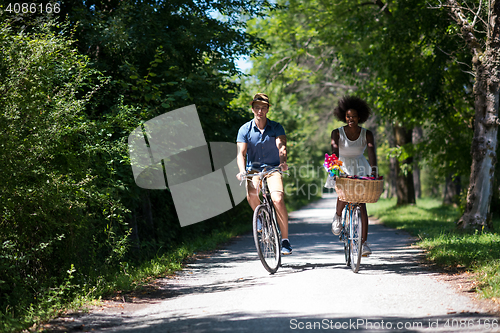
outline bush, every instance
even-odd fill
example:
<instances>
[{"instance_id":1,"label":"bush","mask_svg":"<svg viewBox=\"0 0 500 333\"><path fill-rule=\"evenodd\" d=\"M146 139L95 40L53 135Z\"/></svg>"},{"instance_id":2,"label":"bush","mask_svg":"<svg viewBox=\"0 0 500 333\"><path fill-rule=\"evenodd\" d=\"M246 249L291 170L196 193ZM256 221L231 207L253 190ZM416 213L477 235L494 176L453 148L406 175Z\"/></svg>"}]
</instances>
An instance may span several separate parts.
<instances>
[{"instance_id":1,"label":"bush","mask_svg":"<svg viewBox=\"0 0 500 333\"><path fill-rule=\"evenodd\" d=\"M96 157L107 148L99 144L98 124L87 119L84 111L90 97L99 87L93 83L100 74L88 67L88 59L75 51L72 40L52 32L53 24L46 22L33 32L14 33L7 22L0 25L0 71L2 79L0 86L0 151L1 202L0 209L0 291L0 311L6 311L15 316L25 313L42 299L62 300L70 298L69 281L82 283L89 271L118 264L125 251L127 231L123 221L126 210L111 187L103 186L103 181L95 171Z\"/></svg>"}]
</instances>

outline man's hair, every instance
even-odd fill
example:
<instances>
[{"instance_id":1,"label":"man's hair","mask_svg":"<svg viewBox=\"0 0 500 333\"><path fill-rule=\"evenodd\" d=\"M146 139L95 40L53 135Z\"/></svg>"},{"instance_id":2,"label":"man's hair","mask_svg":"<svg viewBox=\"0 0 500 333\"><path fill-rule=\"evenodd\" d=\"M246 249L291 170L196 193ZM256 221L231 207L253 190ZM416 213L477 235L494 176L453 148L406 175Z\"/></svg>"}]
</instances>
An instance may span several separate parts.
<instances>
[{"instance_id":1,"label":"man's hair","mask_svg":"<svg viewBox=\"0 0 500 333\"><path fill-rule=\"evenodd\" d=\"M256 93L252 101L249 103L253 108L253 103L256 102L262 102L268 104L269 106L271 105L269 99L269 98L266 94L262 93Z\"/></svg>"},{"instance_id":2,"label":"man's hair","mask_svg":"<svg viewBox=\"0 0 500 333\"><path fill-rule=\"evenodd\" d=\"M367 120L371 114L371 110L367 103L362 99L358 97L354 96L343 96L338 102L337 106L334 110L334 117L341 121L346 122L346 114L348 110L356 110L359 118L359 123L363 123L367 121Z\"/></svg>"}]
</instances>

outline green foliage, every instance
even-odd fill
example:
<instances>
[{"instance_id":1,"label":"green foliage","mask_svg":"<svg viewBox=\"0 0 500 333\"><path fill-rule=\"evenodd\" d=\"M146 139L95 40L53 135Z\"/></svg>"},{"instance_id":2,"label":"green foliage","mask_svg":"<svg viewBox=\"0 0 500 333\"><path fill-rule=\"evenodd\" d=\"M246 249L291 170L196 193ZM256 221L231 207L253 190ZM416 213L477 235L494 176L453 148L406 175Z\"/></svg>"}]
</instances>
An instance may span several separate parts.
<instances>
[{"instance_id":1,"label":"green foliage","mask_svg":"<svg viewBox=\"0 0 500 333\"><path fill-rule=\"evenodd\" d=\"M48 21L31 32L15 33L7 21L0 26L1 53L0 64L3 79L0 83L0 106L3 111L0 127L1 178L5 181L1 183L0 248L0 268L2 272L0 288L0 311L6 311L15 316L29 315L35 308L52 310L52 305L71 299L73 291L69 283L74 277L80 282L93 271L114 267L123 258L127 235L124 217L127 210L95 171L97 160L93 154L103 154L109 147L93 145L99 138L99 125L87 118L84 108L90 97L99 89L100 85L88 85L91 80L101 81L99 72L88 67L88 59L75 51L72 41L51 31L55 26Z\"/></svg>"},{"instance_id":2,"label":"green foliage","mask_svg":"<svg viewBox=\"0 0 500 333\"><path fill-rule=\"evenodd\" d=\"M247 118L240 110L232 110L229 104L238 92L238 85L230 77L238 74L234 62L236 57L257 52L265 43L244 31L245 19L261 15L263 9L274 7L266 1L171 1L167 3L124 1L70 1L61 2L61 12L56 15L42 15L38 13L8 14L0 9L0 17L4 19L0 31L0 106L2 110L0 125L0 174L2 178L0 232L0 313L5 330L22 327L56 314L67 302L75 299L79 302L102 295L131 282L123 277L116 281L117 272L128 272L153 258L158 258L193 240L192 235L209 235L215 230L231 229L234 221L250 221L240 217L250 209L243 205L218 217L184 228L180 228L169 191L144 190L135 185L129 160L127 138L131 131L153 117L186 105L196 104L207 141L233 141L238 128Z\"/></svg>"},{"instance_id":3,"label":"green foliage","mask_svg":"<svg viewBox=\"0 0 500 333\"><path fill-rule=\"evenodd\" d=\"M297 148L308 156L318 156L320 151L329 151L329 131L335 127L332 123L333 107L341 94L354 92L368 101L376 113L379 124L384 126L381 132L374 123L365 124L376 134L379 160L388 167L386 156L393 154L401 161L414 156L419 165L442 179L447 175L464 176L469 174L471 160L469 152L472 138L473 97L472 90L473 78L470 74L471 55L463 47L446 10L430 8L428 2L419 0L385 2L381 4L362 1L339 0L335 2L292 0L277 3L287 7L266 20L259 19L250 25L249 31L263 37L271 45L262 56L254 61L254 73L259 80L249 82L249 89L271 91L279 101L273 108L281 113L281 100L293 101L295 110L301 113L301 120L294 130L302 133L304 145ZM424 129L424 140L417 145L409 144L391 149L386 142L386 133L396 122L410 128L418 126ZM413 165L402 165L402 171L410 171Z\"/></svg>"},{"instance_id":4,"label":"green foliage","mask_svg":"<svg viewBox=\"0 0 500 333\"><path fill-rule=\"evenodd\" d=\"M324 38L338 48L344 72L355 72L349 76L382 117L392 123L398 122L408 127L423 126L425 140L415 147L410 144L401 148L400 160L417 155L432 166L434 173L461 175L467 174L470 167L470 157L462 152L469 150L472 138L471 123L473 112L472 77L466 64L470 63L471 55L462 48L462 42L449 28L453 25L444 9L431 9L427 1L414 0L389 2L383 10L376 5L362 6L360 1L341 1L324 15L337 18L338 24L349 29L324 29Z\"/></svg>"}]
</instances>

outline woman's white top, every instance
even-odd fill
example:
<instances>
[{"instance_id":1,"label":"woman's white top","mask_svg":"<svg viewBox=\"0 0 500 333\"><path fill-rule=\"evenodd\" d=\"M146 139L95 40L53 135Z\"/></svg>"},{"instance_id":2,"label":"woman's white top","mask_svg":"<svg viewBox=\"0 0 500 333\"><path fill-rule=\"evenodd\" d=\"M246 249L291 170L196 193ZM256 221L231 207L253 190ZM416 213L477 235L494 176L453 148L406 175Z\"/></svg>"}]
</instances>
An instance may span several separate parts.
<instances>
[{"instance_id":1,"label":"woman's white top","mask_svg":"<svg viewBox=\"0 0 500 333\"><path fill-rule=\"evenodd\" d=\"M358 139L354 141L348 139L343 127L339 127L339 158L343 163L343 171L348 175L367 176L371 174L371 167L368 161L363 155L367 145L366 134L366 129L362 127Z\"/></svg>"}]
</instances>

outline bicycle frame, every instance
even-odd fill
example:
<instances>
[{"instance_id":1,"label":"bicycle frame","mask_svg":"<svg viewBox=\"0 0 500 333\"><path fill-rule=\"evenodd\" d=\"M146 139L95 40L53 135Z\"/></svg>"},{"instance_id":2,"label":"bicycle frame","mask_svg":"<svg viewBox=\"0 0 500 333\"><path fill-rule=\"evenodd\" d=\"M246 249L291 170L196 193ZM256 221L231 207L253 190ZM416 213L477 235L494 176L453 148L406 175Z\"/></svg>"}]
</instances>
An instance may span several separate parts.
<instances>
[{"instance_id":1,"label":"bicycle frame","mask_svg":"<svg viewBox=\"0 0 500 333\"><path fill-rule=\"evenodd\" d=\"M275 208L273 202L271 198L271 194L268 187L267 181L267 177L271 175L274 172L281 172L278 166L269 170L265 170L256 174L250 174L247 176L252 177L259 176L259 186L258 191L260 203L268 206L273 218L273 222L276 223L276 227L278 232L280 243L281 245L281 231L277 222L277 217Z\"/></svg>"},{"instance_id":2,"label":"bicycle frame","mask_svg":"<svg viewBox=\"0 0 500 333\"><path fill-rule=\"evenodd\" d=\"M255 208L253 220L253 225L254 239L259 257L264 267L272 274L276 272L280 265L281 261L281 232L277 222L277 217L276 210L272 201L270 192L268 187L267 178L270 174L277 171L281 172L278 167L269 170L265 170L261 172L252 174L246 174L245 179L252 181L254 177L259 177L257 188L260 204ZM260 230L258 226L260 222Z\"/></svg>"}]
</instances>

